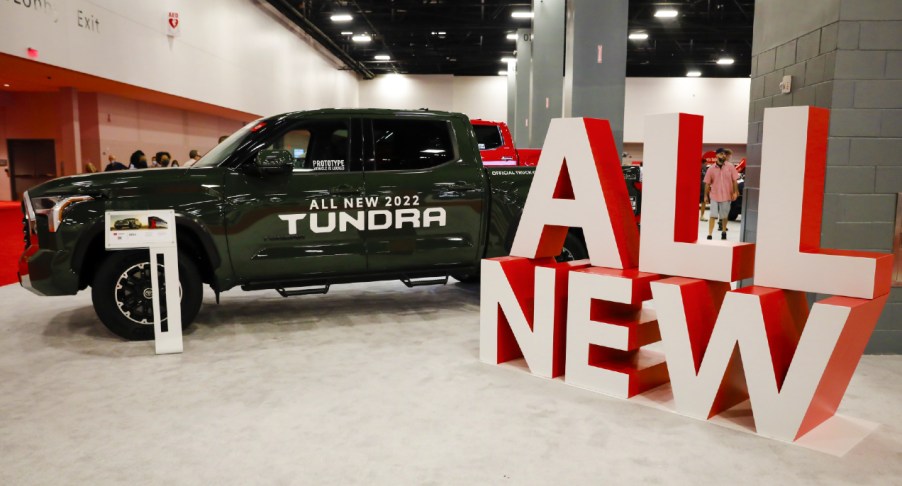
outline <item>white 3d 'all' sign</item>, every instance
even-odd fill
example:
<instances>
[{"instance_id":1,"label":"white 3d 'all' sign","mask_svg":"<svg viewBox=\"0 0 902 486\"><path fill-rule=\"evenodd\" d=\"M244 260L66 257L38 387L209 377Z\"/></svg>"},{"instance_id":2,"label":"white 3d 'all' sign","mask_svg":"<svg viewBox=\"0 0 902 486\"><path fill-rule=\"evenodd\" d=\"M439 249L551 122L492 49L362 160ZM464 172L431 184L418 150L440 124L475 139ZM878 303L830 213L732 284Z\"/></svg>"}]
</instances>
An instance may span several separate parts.
<instances>
[{"instance_id":1,"label":"white 3d 'all' sign","mask_svg":"<svg viewBox=\"0 0 902 486\"><path fill-rule=\"evenodd\" d=\"M765 110L757 244L698 240L698 154L702 153L702 117L684 114L657 115L646 118L642 233L637 231L608 121L589 119L557 119L552 122L510 256L482 260L480 359L492 365L523 358L531 373L548 378L563 376L566 383L626 399L670 383L675 412L705 420L749 400L757 434L792 442L809 433L834 415L885 303L890 288L891 254L821 249L820 237L829 111L820 108L792 107ZM563 263L555 262L570 228L582 228L590 259ZM805 292L830 295L808 309ZM752 277L756 285L731 291L730 283ZM663 354L644 349L659 341Z\"/></svg>"}]
</instances>

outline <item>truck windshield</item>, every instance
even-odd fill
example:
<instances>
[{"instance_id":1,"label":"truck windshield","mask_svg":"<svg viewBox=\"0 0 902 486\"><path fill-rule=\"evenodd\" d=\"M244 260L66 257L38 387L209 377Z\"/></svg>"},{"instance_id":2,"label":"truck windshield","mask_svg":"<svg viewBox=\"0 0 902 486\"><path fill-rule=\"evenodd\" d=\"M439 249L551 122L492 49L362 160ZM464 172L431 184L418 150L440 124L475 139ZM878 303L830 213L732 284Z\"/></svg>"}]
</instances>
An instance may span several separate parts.
<instances>
[{"instance_id":1,"label":"truck windshield","mask_svg":"<svg viewBox=\"0 0 902 486\"><path fill-rule=\"evenodd\" d=\"M261 120L254 120L231 135L208 152L199 160L190 167L214 167L219 165L236 149L237 149L251 131Z\"/></svg>"},{"instance_id":2,"label":"truck windshield","mask_svg":"<svg viewBox=\"0 0 902 486\"><path fill-rule=\"evenodd\" d=\"M476 134L479 150L486 150L495 149L501 147L503 143L500 131L498 127L493 125L472 125Z\"/></svg>"}]
</instances>

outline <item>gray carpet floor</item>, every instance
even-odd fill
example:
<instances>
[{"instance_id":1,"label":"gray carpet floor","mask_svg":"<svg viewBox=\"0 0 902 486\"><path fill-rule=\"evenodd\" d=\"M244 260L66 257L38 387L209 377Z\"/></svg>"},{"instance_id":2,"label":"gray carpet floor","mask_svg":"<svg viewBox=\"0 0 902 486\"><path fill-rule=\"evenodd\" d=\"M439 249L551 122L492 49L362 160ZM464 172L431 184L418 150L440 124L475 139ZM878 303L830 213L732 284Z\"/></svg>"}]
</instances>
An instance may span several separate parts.
<instances>
[{"instance_id":1,"label":"gray carpet floor","mask_svg":"<svg viewBox=\"0 0 902 486\"><path fill-rule=\"evenodd\" d=\"M154 356L152 343L124 343L104 329L95 316L86 291L75 297L39 298L14 285L0 289L0 484L518 484L789 484L902 484L902 356L864 356L840 410L843 414L883 424L845 457L839 458L614 399L510 369L478 362L478 286L457 284L408 290L399 282L336 286L329 295L283 299L274 292L228 292L219 306L208 291L200 314L186 335L184 355Z\"/></svg>"}]
</instances>

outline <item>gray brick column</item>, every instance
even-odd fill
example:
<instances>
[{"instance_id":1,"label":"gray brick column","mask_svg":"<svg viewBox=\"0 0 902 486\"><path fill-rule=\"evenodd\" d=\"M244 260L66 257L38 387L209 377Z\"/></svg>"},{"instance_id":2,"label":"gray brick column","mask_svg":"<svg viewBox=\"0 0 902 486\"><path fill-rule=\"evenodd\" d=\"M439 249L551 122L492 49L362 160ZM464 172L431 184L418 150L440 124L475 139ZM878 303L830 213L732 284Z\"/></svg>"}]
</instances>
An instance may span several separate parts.
<instances>
[{"instance_id":1,"label":"gray brick column","mask_svg":"<svg viewBox=\"0 0 902 486\"><path fill-rule=\"evenodd\" d=\"M757 222L757 197L760 171L763 110L769 107L812 105L831 109L822 237L823 247L888 252L892 246L897 193L902 192L902 0L757 0L755 16L748 144L748 167L742 229L745 241L754 241ZM867 349L871 353L902 353L902 287L892 289L887 305ZM792 93L781 94L778 85L785 75L792 75Z\"/></svg>"}]
</instances>

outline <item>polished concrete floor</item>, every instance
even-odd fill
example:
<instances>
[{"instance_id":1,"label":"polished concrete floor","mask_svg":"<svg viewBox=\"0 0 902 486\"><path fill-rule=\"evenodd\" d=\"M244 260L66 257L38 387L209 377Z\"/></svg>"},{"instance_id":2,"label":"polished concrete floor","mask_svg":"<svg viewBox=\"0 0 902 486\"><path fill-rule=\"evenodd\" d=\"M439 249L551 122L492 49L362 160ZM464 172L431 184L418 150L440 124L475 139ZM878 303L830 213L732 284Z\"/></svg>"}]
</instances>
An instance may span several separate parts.
<instances>
[{"instance_id":1,"label":"polished concrete floor","mask_svg":"<svg viewBox=\"0 0 902 486\"><path fill-rule=\"evenodd\" d=\"M840 458L607 397L505 367L488 366L478 361L478 286L454 283L447 286L408 289L398 282L336 286L329 295L283 299L274 292L227 292L219 306L208 291L200 315L185 337L185 353L155 357L152 343L125 343L105 330L94 315L88 293L62 298L39 298L14 285L0 288L0 485L73 484L538 484L902 484L902 356L865 356L840 409L841 414L882 424L851 452ZM738 235L738 224L731 226L730 236Z\"/></svg>"}]
</instances>

